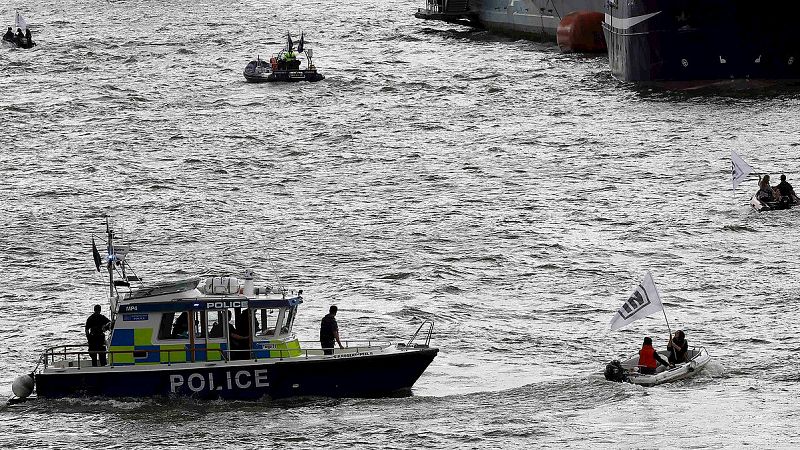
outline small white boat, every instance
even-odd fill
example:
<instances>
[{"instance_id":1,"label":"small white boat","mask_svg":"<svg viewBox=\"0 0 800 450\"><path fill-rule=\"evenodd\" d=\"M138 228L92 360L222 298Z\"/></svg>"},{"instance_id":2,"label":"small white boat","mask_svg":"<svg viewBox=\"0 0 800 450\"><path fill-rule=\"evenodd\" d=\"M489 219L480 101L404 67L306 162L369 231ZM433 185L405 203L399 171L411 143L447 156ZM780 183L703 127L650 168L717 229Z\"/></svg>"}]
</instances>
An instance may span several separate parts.
<instances>
[{"instance_id":1,"label":"small white boat","mask_svg":"<svg viewBox=\"0 0 800 450\"><path fill-rule=\"evenodd\" d=\"M625 382L645 386L653 386L694 376L712 359L704 347L688 349L687 354L688 361L676 364L673 368L660 365L655 374L643 374L639 372L639 355L635 356L623 361L613 361L607 365L604 374L606 379L610 381ZM668 357L667 352L658 352L666 361Z\"/></svg>"}]
</instances>

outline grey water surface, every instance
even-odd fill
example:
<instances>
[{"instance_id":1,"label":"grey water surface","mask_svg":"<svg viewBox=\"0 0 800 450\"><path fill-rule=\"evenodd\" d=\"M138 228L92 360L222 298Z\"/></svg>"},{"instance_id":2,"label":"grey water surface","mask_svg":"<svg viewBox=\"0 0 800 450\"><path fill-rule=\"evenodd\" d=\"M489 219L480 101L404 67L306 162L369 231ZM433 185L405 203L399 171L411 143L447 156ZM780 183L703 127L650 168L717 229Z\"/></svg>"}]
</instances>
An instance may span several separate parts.
<instances>
[{"instance_id":1,"label":"grey water surface","mask_svg":"<svg viewBox=\"0 0 800 450\"><path fill-rule=\"evenodd\" d=\"M242 2L121 0L13 0L0 8L0 16L10 22L19 9L32 25L38 46L29 51L0 48L0 393L10 396L11 380L31 369L43 347L82 341L82 325L95 303L105 302L105 287L91 260L90 238L103 232L102 216L109 214L135 250L129 260L145 280L176 279L207 271L236 272L252 266L267 280L277 278L306 297L295 327L300 339L315 340L319 321L330 304L338 304L343 338L405 340L423 319L435 320L433 344L442 350L408 397L379 399L299 399L258 403L179 400L42 400L0 409L0 447L385 448L796 448L799 444L798 371L798 210L758 214L747 205L756 181L730 189L730 151L735 150L756 168L800 182L797 92L787 90L678 94L631 88L610 78L605 56L563 55L555 45L508 39L463 27L414 19L415 1L309 1ZM663 295L672 329L684 329L691 344L706 346L714 360L693 379L651 388L609 383L597 375L609 360L635 352L646 334L665 347L667 328L659 314L612 333L607 322L648 269ZM252 57L266 58L281 48L286 31L305 31L325 80L317 84L255 85L245 83L241 71Z\"/></svg>"}]
</instances>

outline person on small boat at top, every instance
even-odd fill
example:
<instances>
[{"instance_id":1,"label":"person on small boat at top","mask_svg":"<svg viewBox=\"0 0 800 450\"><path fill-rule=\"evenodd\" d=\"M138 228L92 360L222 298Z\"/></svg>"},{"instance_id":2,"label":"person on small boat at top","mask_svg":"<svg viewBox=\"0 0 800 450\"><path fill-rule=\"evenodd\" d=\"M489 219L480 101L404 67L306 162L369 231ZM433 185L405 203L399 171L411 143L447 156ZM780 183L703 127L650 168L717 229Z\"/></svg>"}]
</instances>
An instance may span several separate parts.
<instances>
[{"instance_id":1,"label":"person on small boat at top","mask_svg":"<svg viewBox=\"0 0 800 450\"><path fill-rule=\"evenodd\" d=\"M324 355L333 355L334 342L338 344L339 348L344 348L340 340L338 325L336 321L335 316L338 310L337 306L333 305L329 308L329 313L321 320L320 335L320 340L321 346L324 350Z\"/></svg>"},{"instance_id":2,"label":"person on small boat at top","mask_svg":"<svg viewBox=\"0 0 800 450\"><path fill-rule=\"evenodd\" d=\"M35 45L32 40L32 35L30 29L26 29L25 36L26 40L26 44L29 49Z\"/></svg>"},{"instance_id":3,"label":"person on small boat at top","mask_svg":"<svg viewBox=\"0 0 800 450\"><path fill-rule=\"evenodd\" d=\"M12 27L8 27L8 28L7 32L3 35L3 39L4 41L13 42L14 40L14 34L12 30Z\"/></svg>"},{"instance_id":4,"label":"person on small boat at top","mask_svg":"<svg viewBox=\"0 0 800 450\"><path fill-rule=\"evenodd\" d=\"M23 46L24 38L25 38L21 28L18 28L16 34L14 38L14 41L17 46L21 47Z\"/></svg>"},{"instance_id":5,"label":"person on small boat at top","mask_svg":"<svg viewBox=\"0 0 800 450\"><path fill-rule=\"evenodd\" d=\"M685 362L687 361L688 343L682 330L677 330L668 342L668 360L670 364L675 364Z\"/></svg>"},{"instance_id":6,"label":"person on small boat at top","mask_svg":"<svg viewBox=\"0 0 800 450\"><path fill-rule=\"evenodd\" d=\"M645 337L644 340L643 345L639 352L639 360L638 365L642 374L655 374L659 363L665 366L673 366L673 365L664 360L652 346L652 339L649 337Z\"/></svg>"},{"instance_id":7,"label":"person on small boat at top","mask_svg":"<svg viewBox=\"0 0 800 450\"><path fill-rule=\"evenodd\" d=\"M88 343L88 347L92 361L92 366L98 366L98 354L100 359L100 366L105 366L107 363L105 340L105 332L112 322L105 316L101 314L101 305L94 305L94 312L87 320L85 326L85 332Z\"/></svg>"},{"instance_id":8,"label":"person on small boat at top","mask_svg":"<svg viewBox=\"0 0 800 450\"><path fill-rule=\"evenodd\" d=\"M793 200L797 197L790 183L787 182L785 174L782 174L780 177L781 182L775 187L778 191L781 197L784 198L784 197L789 201Z\"/></svg>"},{"instance_id":9,"label":"person on small boat at top","mask_svg":"<svg viewBox=\"0 0 800 450\"><path fill-rule=\"evenodd\" d=\"M769 175L764 175L763 177L759 176L759 189L756 195L757 199L762 202L774 202L779 200L770 184L770 179Z\"/></svg>"}]
</instances>

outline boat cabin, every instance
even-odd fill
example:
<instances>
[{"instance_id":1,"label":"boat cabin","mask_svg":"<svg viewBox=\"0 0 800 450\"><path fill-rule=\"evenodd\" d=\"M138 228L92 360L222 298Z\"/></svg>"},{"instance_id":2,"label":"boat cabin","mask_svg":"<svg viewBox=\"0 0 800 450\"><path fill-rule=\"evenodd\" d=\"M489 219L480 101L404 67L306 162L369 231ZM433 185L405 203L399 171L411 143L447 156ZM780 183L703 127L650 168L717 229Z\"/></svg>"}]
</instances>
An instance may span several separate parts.
<instances>
[{"instance_id":1,"label":"boat cabin","mask_svg":"<svg viewBox=\"0 0 800 450\"><path fill-rule=\"evenodd\" d=\"M112 327L109 339L109 364L113 366L184 363L189 362L244 360L266 358L284 358L301 356L300 343L292 332L292 326L296 317L298 304L302 303L301 290L296 296L287 298L284 292L274 292L269 288L255 288L251 277L245 277L243 284L236 277L209 277L201 286L199 278L155 285L133 290L120 298L116 305L112 301Z\"/></svg>"}]
</instances>

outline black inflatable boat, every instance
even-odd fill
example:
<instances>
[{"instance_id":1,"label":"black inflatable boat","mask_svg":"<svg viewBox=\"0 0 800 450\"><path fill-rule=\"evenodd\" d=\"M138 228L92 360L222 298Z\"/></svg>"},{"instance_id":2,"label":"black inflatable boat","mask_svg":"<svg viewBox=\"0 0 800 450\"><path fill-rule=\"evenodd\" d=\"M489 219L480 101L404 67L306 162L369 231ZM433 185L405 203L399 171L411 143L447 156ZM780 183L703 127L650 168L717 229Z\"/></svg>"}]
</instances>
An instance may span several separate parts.
<instances>
[{"instance_id":1,"label":"black inflatable boat","mask_svg":"<svg viewBox=\"0 0 800 450\"><path fill-rule=\"evenodd\" d=\"M755 210L760 212L769 211L790 209L791 208L800 205L800 199L796 196L792 195L791 198L787 198L783 201L771 202L762 201L758 199L757 195L754 195L751 199L751 205Z\"/></svg>"}]
</instances>

